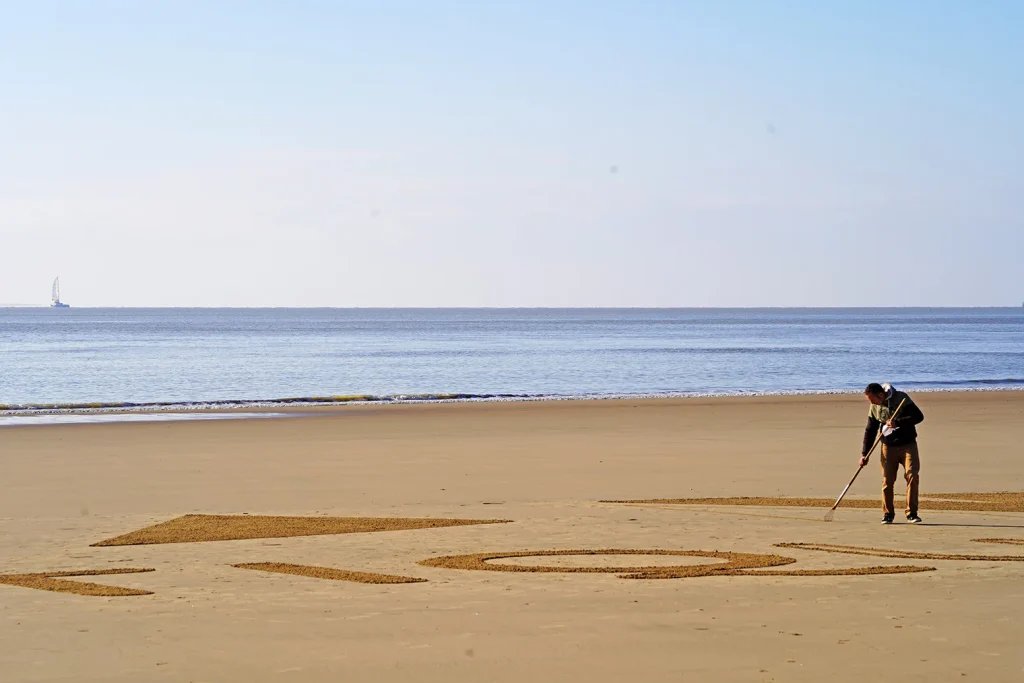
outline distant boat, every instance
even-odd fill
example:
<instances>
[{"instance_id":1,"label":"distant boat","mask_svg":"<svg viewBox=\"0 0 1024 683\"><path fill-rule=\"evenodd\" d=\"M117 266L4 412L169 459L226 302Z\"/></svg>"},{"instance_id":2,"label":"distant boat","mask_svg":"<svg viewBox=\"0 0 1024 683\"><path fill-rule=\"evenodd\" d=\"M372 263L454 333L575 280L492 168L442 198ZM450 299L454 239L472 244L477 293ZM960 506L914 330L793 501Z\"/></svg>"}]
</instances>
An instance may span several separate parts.
<instances>
[{"instance_id":1,"label":"distant boat","mask_svg":"<svg viewBox=\"0 0 1024 683\"><path fill-rule=\"evenodd\" d=\"M54 280L52 288L52 300L51 307L58 308L71 308L68 304L61 302L60 298L59 277Z\"/></svg>"}]
</instances>

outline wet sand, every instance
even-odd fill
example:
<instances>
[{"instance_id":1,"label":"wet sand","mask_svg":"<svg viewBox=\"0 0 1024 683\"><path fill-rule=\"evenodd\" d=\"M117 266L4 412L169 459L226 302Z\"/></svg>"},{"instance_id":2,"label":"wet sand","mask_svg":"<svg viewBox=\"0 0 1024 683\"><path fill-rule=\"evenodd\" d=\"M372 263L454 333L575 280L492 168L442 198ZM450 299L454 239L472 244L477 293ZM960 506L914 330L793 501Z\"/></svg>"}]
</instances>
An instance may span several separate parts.
<instances>
[{"instance_id":1,"label":"wet sand","mask_svg":"<svg viewBox=\"0 0 1024 683\"><path fill-rule=\"evenodd\" d=\"M0 572L13 575L132 568L156 571L86 576L81 580L153 594L102 597L0 585L0 671L5 681L467 681L572 680L859 681L885 673L903 680L1020 680L1024 675L1022 561L909 559L823 551L827 545L907 551L910 556L1024 556L1024 513L930 509L922 502L923 525L880 526L878 509L841 508L831 525L817 508L601 503L605 501L749 496L835 498L855 471L867 406L860 396L783 397L362 406L302 409L299 418L0 427ZM915 393L927 419L921 427L922 493L1024 491L1024 392ZM614 572L482 571L420 564L437 557L574 549L694 551L790 557L789 564L763 563L736 576L677 570L678 578L624 578ZM513 523L193 543L89 547L94 543L188 514L499 519ZM514 557L516 565L636 567L727 562L713 557L629 555ZM372 584L234 567L266 564L423 579L424 583ZM880 478L876 456L850 492L851 499L877 499ZM903 565L935 569L911 574L820 576L814 573ZM760 565L804 575L756 576Z\"/></svg>"}]
</instances>

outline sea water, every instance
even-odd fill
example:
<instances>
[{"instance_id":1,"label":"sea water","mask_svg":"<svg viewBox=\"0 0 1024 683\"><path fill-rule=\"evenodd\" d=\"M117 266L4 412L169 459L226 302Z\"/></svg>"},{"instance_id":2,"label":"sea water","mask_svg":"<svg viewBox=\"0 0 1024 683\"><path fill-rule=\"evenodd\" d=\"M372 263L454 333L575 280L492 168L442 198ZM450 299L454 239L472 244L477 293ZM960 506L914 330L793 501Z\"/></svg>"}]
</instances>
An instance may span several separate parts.
<instances>
[{"instance_id":1,"label":"sea water","mask_svg":"<svg viewBox=\"0 0 1024 683\"><path fill-rule=\"evenodd\" d=\"M164 405L272 404L279 399L364 400L463 400L796 393L859 391L870 381L889 381L907 390L1024 388L1024 308L932 309L199 309L10 309L0 309L0 406L20 412L33 405L62 410L103 404Z\"/></svg>"}]
</instances>

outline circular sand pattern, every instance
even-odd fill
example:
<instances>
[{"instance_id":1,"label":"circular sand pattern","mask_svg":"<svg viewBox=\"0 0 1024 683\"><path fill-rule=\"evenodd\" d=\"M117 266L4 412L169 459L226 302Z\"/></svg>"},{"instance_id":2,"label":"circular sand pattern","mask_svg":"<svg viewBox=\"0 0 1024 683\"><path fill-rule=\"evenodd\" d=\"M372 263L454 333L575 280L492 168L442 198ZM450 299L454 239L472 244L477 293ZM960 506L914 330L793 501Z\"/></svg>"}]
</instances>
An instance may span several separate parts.
<instances>
[{"instance_id":1,"label":"circular sand pattern","mask_svg":"<svg viewBox=\"0 0 1024 683\"><path fill-rule=\"evenodd\" d=\"M845 576L906 573L932 571L934 567L901 566L873 567L849 569L751 571L796 563L795 558L768 554L690 550L634 549L583 549L579 550L553 550L482 553L431 558L420 562L422 566L467 570L544 573L613 573L628 579L662 579L712 576ZM604 555L636 555L708 558L721 561L711 564L660 566L654 565L622 567L535 565L526 565L494 562L498 560L514 558L579 556L599 556Z\"/></svg>"},{"instance_id":2,"label":"circular sand pattern","mask_svg":"<svg viewBox=\"0 0 1024 683\"><path fill-rule=\"evenodd\" d=\"M482 553L441 557L421 561L420 565L455 569L512 572L553 573L613 573L635 576L652 574L670 574L674 576L703 576L729 573L744 569L781 566L792 563L795 559L777 555L708 551L648 549L582 549L578 550L548 550ZM705 558L723 561L712 564L704 564L616 566L584 566L528 565L495 562L495 560L514 558L578 556L590 556L623 555L675 556Z\"/></svg>"}]
</instances>

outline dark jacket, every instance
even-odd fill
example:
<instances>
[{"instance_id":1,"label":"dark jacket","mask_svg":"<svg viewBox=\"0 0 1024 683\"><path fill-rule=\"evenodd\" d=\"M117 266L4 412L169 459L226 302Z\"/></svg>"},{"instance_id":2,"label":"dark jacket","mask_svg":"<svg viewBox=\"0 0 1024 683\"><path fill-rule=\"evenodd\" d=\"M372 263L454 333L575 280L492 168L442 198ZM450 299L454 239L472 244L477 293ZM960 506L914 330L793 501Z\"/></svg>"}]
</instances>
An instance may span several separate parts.
<instances>
[{"instance_id":1,"label":"dark jacket","mask_svg":"<svg viewBox=\"0 0 1024 683\"><path fill-rule=\"evenodd\" d=\"M866 455L870 450L881 427L897 409L901 401L905 401L894 421L895 430L889 435L882 437L882 442L887 446L901 446L915 442L917 437L915 426L925 420L922 412L906 393L897 390L889 385L882 385L887 391L885 400L879 405L871 405L863 440L862 455Z\"/></svg>"}]
</instances>

